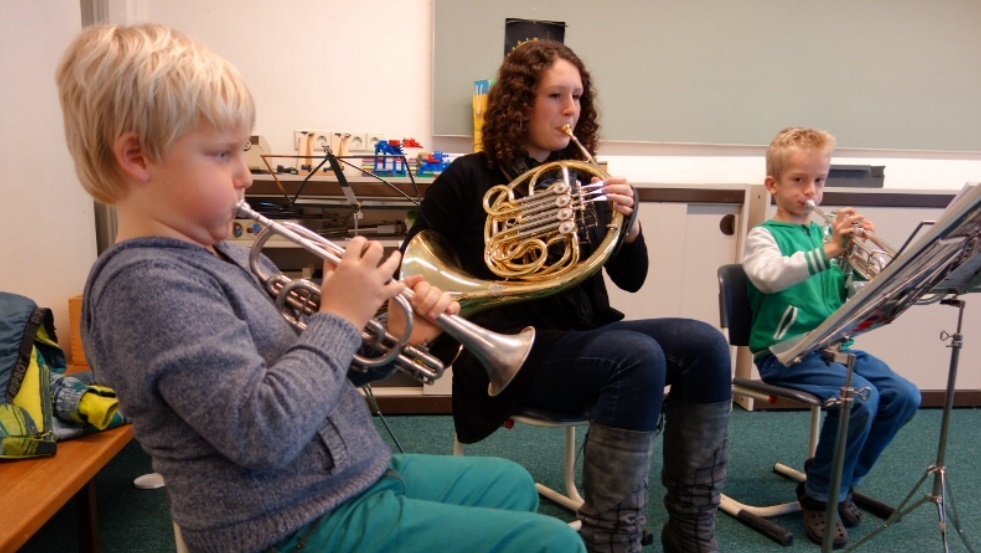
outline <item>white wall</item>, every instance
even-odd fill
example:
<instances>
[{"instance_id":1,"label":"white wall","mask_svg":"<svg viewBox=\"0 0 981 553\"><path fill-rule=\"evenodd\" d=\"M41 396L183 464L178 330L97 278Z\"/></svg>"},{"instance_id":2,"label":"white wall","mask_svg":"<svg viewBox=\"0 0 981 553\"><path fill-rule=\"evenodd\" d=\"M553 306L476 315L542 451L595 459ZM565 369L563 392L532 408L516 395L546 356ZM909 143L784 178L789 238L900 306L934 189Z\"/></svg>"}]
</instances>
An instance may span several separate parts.
<instances>
[{"instance_id":1,"label":"white wall","mask_svg":"<svg viewBox=\"0 0 981 553\"><path fill-rule=\"evenodd\" d=\"M60 341L66 348L69 335L67 300L81 293L89 269L96 256L93 203L78 183L70 157L65 147L61 115L54 80L55 67L68 43L81 27L79 3L63 0L0 0L0 151L3 157L0 169L0 290L29 296L42 306L53 308Z\"/></svg>"},{"instance_id":2,"label":"white wall","mask_svg":"<svg viewBox=\"0 0 981 553\"><path fill-rule=\"evenodd\" d=\"M169 24L194 36L233 62L245 75L258 103L257 133L265 136L274 153L292 153L292 131L302 128L383 133L388 138L414 137L428 148L466 152L471 142L465 138L432 137L432 0L375 0L371 2L332 0L108 0L109 20L116 22L152 21ZM52 72L66 45L80 28L79 6L73 0L0 0L0 145L5 160L0 165L0 208L3 219L0 243L0 289L23 293L54 309L63 342L67 336L67 298L80 292L96 251L92 205L78 184L65 148ZM761 182L763 175L763 146L739 146L604 143L600 153L615 171L638 183L705 184ZM968 180L981 180L981 153L952 154L916 152L840 151L835 162L886 165L886 188L955 190ZM639 101L636 109L659 109Z\"/></svg>"},{"instance_id":3,"label":"white wall","mask_svg":"<svg viewBox=\"0 0 981 553\"><path fill-rule=\"evenodd\" d=\"M262 0L145 0L144 18L170 24L199 38L233 62L246 75L259 107L257 133L264 135L275 153L292 153L292 136L295 129L316 127L323 130L381 131L389 138L416 137L425 147L450 151L468 151L470 139L432 139L432 0L377 0L369 3L334 0L296 0L277 4ZM611 169L638 183L757 183L763 181L763 147L616 143L602 145L600 155L611 163ZM957 190L968 180L981 180L981 152L961 153L856 151L839 151L835 162L886 166L886 188ZM659 109L638 99L637 110ZM788 121L787 125L807 123Z\"/></svg>"},{"instance_id":4,"label":"white wall","mask_svg":"<svg viewBox=\"0 0 981 553\"><path fill-rule=\"evenodd\" d=\"M274 153L293 154L293 130L303 129L335 131L381 132L389 139L412 137L431 147L431 110L432 8L430 0L378 0L364 3L347 0L292 0L283 3L266 0L144 0L142 17L147 21L168 24L195 37L232 62L247 79L258 106L256 131L268 140Z\"/></svg>"},{"instance_id":5,"label":"white wall","mask_svg":"<svg viewBox=\"0 0 981 553\"><path fill-rule=\"evenodd\" d=\"M257 133L264 135L275 153L293 153L293 130L312 127L330 131L380 131L388 138L414 137L428 148L467 152L472 142L467 138L432 138L431 84L433 35L431 0L376 0L368 3L339 0L294 0L277 4L268 0L143 0L143 18L169 24L195 36L232 61L245 74L258 103ZM600 155L610 162L612 170L638 183L700 184L705 183L759 183L763 177L764 146L741 146L608 143L601 146ZM952 153L870 151L839 151L835 163L886 165L886 188L956 190L969 180L981 180L981 153ZM638 101L636 109L659 109Z\"/></svg>"}]
</instances>

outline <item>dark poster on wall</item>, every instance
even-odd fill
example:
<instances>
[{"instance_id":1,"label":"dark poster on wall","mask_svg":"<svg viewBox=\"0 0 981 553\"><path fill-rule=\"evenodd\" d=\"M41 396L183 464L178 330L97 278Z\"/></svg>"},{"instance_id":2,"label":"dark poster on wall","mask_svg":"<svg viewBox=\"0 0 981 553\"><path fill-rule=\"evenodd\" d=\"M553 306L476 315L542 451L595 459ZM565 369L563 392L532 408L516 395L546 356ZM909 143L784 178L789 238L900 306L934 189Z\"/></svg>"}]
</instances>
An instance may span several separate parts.
<instances>
[{"instance_id":1,"label":"dark poster on wall","mask_svg":"<svg viewBox=\"0 0 981 553\"><path fill-rule=\"evenodd\" d=\"M529 20L513 18L507 18L505 22L505 43L504 54L505 58L515 47L525 42L542 39L550 39L560 42L564 42L564 32L567 25L563 22Z\"/></svg>"}]
</instances>

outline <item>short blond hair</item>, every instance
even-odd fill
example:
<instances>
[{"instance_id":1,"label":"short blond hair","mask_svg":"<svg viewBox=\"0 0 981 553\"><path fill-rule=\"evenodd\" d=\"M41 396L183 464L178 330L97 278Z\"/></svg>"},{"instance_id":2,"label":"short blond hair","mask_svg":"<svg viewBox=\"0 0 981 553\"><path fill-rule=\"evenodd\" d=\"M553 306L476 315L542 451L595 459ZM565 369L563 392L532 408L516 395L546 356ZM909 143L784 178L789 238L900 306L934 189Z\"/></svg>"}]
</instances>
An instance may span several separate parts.
<instances>
[{"instance_id":1,"label":"short blond hair","mask_svg":"<svg viewBox=\"0 0 981 553\"><path fill-rule=\"evenodd\" d=\"M255 119L254 102L243 78L231 64L196 41L170 28L150 24L129 26L94 26L86 28L72 42L57 69L56 78L64 120L66 141L82 185L94 199L107 204L115 203L126 196L123 177L113 152L115 142L123 133L133 132L139 136L142 148L152 161L159 162L180 137L205 122L221 130L238 129L253 130Z\"/></svg>"},{"instance_id":2,"label":"short blond hair","mask_svg":"<svg viewBox=\"0 0 981 553\"><path fill-rule=\"evenodd\" d=\"M766 155L766 166L767 176L779 179L786 166L786 162L789 152L794 149L806 151L816 151L830 157L836 145L836 138L826 131L813 128L794 127L784 129L775 137L769 146Z\"/></svg>"}]
</instances>

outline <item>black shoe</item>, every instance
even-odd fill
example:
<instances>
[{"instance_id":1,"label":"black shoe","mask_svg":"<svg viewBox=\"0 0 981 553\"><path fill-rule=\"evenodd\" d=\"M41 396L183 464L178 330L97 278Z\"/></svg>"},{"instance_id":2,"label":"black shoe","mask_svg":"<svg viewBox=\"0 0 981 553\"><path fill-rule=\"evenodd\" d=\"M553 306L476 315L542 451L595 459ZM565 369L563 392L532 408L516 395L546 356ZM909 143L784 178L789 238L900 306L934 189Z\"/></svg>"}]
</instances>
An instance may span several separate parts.
<instances>
[{"instance_id":1,"label":"black shoe","mask_svg":"<svg viewBox=\"0 0 981 553\"><path fill-rule=\"evenodd\" d=\"M862 512L853 500L853 491L851 488L847 495L843 500L839 502L838 511L839 516L843 524L847 528L852 528L858 526L862 520ZM804 472L807 473L813 463L813 458L807 458L804 463Z\"/></svg>"},{"instance_id":2,"label":"black shoe","mask_svg":"<svg viewBox=\"0 0 981 553\"><path fill-rule=\"evenodd\" d=\"M807 537L813 542L819 545L823 545L827 522L826 517L827 503L814 499L807 495L804 483L799 483L797 487L797 495L803 516ZM834 548L843 548L848 542L848 534L840 516L834 516L835 529L832 544Z\"/></svg>"},{"instance_id":3,"label":"black shoe","mask_svg":"<svg viewBox=\"0 0 981 553\"><path fill-rule=\"evenodd\" d=\"M838 504L838 513L841 520L845 527L850 528L858 526L862 520L862 512L853 500L853 495L850 490L845 499Z\"/></svg>"}]
</instances>

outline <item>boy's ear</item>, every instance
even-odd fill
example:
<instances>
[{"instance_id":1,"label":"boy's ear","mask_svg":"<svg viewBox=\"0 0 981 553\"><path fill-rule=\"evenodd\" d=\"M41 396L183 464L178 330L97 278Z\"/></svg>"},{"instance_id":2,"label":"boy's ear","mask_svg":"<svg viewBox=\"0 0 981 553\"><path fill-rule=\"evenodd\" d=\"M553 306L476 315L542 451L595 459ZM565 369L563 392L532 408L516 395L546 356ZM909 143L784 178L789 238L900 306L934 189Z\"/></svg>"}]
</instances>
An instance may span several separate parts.
<instances>
[{"instance_id":1,"label":"boy's ear","mask_svg":"<svg viewBox=\"0 0 981 553\"><path fill-rule=\"evenodd\" d=\"M775 183L776 181L774 177L767 175L764 181L764 185L767 190L772 194L774 191Z\"/></svg>"},{"instance_id":2,"label":"boy's ear","mask_svg":"<svg viewBox=\"0 0 981 553\"><path fill-rule=\"evenodd\" d=\"M113 148L114 155L119 166L123 173L139 182L147 182L149 179L149 171L148 171L149 159L144 150L141 143L140 136L134 132L128 132L119 136L115 142Z\"/></svg>"}]
</instances>

